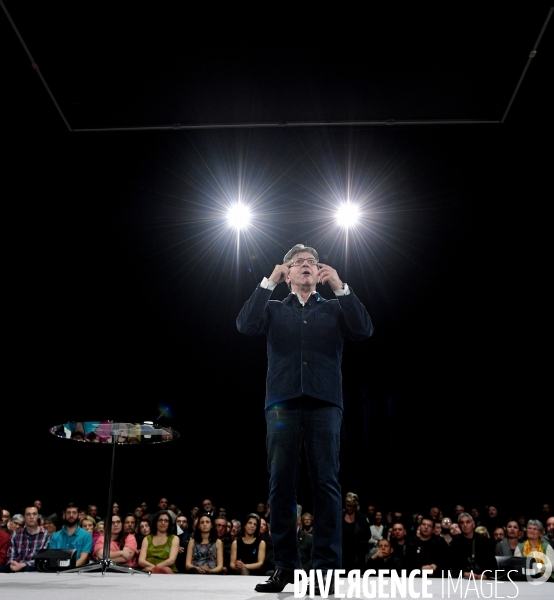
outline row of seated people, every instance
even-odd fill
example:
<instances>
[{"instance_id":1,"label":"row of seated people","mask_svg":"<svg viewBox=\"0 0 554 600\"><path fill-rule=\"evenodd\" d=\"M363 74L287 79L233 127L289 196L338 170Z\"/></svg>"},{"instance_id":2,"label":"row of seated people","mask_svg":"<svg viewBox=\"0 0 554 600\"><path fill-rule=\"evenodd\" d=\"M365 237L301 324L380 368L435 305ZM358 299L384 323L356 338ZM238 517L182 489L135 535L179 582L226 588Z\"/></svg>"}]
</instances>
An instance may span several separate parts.
<instances>
[{"instance_id":1,"label":"row of seated people","mask_svg":"<svg viewBox=\"0 0 554 600\"><path fill-rule=\"evenodd\" d=\"M200 514L189 534L187 518L163 509L138 523L133 512L123 516L114 513L110 518L109 560L113 563L154 573L218 574L223 573L246 575L255 574L263 575L273 570L272 545L267 522L256 513L248 515L243 526L236 519L232 523L219 514L217 518L208 513ZM9 533L0 528L0 572L11 573L37 570L35 561L38 551L45 549L66 549L75 550L75 567L82 567L96 562L101 570L105 549L105 532L97 531L99 523L94 526L94 517L84 516L79 521L79 508L70 502L63 512L63 526L52 534L41 525L38 509L34 506L27 507L24 512L22 525Z\"/></svg>"},{"instance_id":2,"label":"row of seated people","mask_svg":"<svg viewBox=\"0 0 554 600\"><path fill-rule=\"evenodd\" d=\"M524 529L516 519L508 519L505 527L497 527L495 522L493 537L485 526L477 526L474 516L466 512L458 512L457 518L444 517L436 506L429 515L414 519L409 530L397 515L397 521L387 525L382 523L382 513L376 511L371 520L359 510L357 494L347 493L343 518L343 567L347 570L385 569L394 571L431 569L436 577L448 572L479 576L486 572L493 572L499 567L497 557L522 557L537 552L543 553L554 565L554 516L547 516L547 530L538 519L530 519Z\"/></svg>"},{"instance_id":3,"label":"row of seated people","mask_svg":"<svg viewBox=\"0 0 554 600\"><path fill-rule=\"evenodd\" d=\"M255 513L248 516L243 527L235 520L231 523L223 514L214 519L209 509L201 518L193 517L189 534L189 517L163 509L149 518L138 518L135 513L119 516L119 507L114 506L111 529L110 561L154 572L266 574L271 572L273 565L271 537L267 520ZM378 515L371 526L369 517L361 514L355 493L346 496L343 530L343 565L344 569L418 569L429 567L438 574L445 570L466 572L469 566L474 573L494 566L494 543L486 536L481 539L472 516L462 512L458 518L462 534L450 518L444 517L438 524L441 531L436 531L437 523L431 518L422 518L417 529L411 535L403 523L397 522L386 528L379 526ZM77 567L103 556L104 537L96 514L80 516L77 507L68 504L64 516L64 527L58 532L53 533L40 526L38 507L27 507L24 517L25 524L19 537L24 537L23 530L35 541L24 544L32 553L43 547L58 548L81 544L77 560ZM506 535L497 545L496 556L523 555L541 546L547 556L552 552L554 529L554 516L547 519L547 533L540 522L529 522L527 539L520 541L522 531L517 521L508 521ZM18 554L18 538L11 539L2 561L2 548L7 546L0 533L0 570L7 572L34 569L33 561ZM298 541L304 569L309 569L311 537L314 527L313 517L305 512L299 521ZM473 540L469 546L478 546L480 559L476 564L467 563L467 540ZM214 510L210 501L204 502L202 507ZM267 508L259 505L258 513ZM378 536L377 545L370 543ZM95 513L94 506L89 512ZM546 542L550 549L543 547Z\"/></svg>"}]
</instances>

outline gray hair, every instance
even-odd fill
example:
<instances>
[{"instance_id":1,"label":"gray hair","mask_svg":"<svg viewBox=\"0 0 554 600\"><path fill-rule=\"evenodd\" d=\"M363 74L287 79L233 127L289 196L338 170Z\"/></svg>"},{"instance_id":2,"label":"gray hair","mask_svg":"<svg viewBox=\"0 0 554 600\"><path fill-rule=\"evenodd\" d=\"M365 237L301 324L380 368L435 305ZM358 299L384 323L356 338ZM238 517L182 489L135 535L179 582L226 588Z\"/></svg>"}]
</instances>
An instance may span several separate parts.
<instances>
[{"instance_id":1,"label":"gray hair","mask_svg":"<svg viewBox=\"0 0 554 600\"><path fill-rule=\"evenodd\" d=\"M314 248L306 246L302 244L296 244L293 248L286 253L283 260L283 264L289 262L293 257L301 252L307 252L313 255L317 262L319 261L319 257L317 252Z\"/></svg>"},{"instance_id":2,"label":"gray hair","mask_svg":"<svg viewBox=\"0 0 554 600\"><path fill-rule=\"evenodd\" d=\"M527 528L529 525L533 525L539 528L539 529L544 536L545 532L545 529L541 521L540 521L536 519L529 519L527 523Z\"/></svg>"},{"instance_id":3,"label":"gray hair","mask_svg":"<svg viewBox=\"0 0 554 600\"><path fill-rule=\"evenodd\" d=\"M470 517L468 518L472 521L471 522L475 523L473 518L472 515L466 512L462 512L458 517L458 523L459 523L461 518L465 518Z\"/></svg>"}]
</instances>

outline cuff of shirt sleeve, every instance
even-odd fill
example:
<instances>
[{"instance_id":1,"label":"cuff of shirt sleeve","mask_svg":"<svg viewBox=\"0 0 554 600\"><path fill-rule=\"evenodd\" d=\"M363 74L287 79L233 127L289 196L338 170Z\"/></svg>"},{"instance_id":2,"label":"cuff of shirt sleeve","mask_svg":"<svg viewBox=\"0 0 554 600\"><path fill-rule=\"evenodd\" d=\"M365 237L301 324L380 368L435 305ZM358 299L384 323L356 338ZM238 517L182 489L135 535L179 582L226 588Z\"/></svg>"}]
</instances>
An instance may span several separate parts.
<instances>
[{"instance_id":1,"label":"cuff of shirt sleeve","mask_svg":"<svg viewBox=\"0 0 554 600\"><path fill-rule=\"evenodd\" d=\"M276 283L264 277L261 283L260 282L260 287L264 288L265 289L274 290L277 285Z\"/></svg>"},{"instance_id":2,"label":"cuff of shirt sleeve","mask_svg":"<svg viewBox=\"0 0 554 600\"><path fill-rule=\"evenodd\" d=\"M351 293L347 284L344 284L344 287L334 291L335 295L338 296L343 296L348 295Z\"/></svg>"}]
</instances>

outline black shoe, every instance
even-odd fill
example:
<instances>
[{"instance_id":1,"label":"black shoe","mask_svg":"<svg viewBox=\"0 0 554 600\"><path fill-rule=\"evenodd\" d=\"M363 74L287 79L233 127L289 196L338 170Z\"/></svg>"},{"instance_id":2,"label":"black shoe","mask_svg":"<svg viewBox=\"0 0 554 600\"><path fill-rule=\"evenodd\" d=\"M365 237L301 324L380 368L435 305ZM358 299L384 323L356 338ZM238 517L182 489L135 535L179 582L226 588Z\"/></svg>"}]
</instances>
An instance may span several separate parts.
<instances>
[{"instance_id":1,"label":"black shoe","mask_svg":"<svg viewBox=\"0 0 554 600\"><path fill-rule=\"evenodd\" d=\"M277 569L265 583L257 584L255 587L255 591L269 593L279 593L284 589L286 585L294 582L294 573Z\"/></svg>"},{"instance_id":2,"label":"black shoe","mask_svg":"<svg viewBox=\"0 0 554 600\"><path fill-rule=\"evenodd\" d=\"M328 577L332 579L329 584L328 596L334 595L334 580L332 574L323 574L323 588L325 589L327 585L327 581ZM321 592L319 584L319 580L316 576L314 587L314 596L320 596Z\"/></svg>"}]
</instances>

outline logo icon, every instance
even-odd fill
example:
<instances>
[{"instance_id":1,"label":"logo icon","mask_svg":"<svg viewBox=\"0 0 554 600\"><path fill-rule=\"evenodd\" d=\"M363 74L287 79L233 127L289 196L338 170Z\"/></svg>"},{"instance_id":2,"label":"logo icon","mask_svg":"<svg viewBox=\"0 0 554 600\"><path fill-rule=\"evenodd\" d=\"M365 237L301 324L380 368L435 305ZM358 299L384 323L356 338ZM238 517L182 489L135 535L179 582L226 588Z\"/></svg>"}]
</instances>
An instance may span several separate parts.
<instances>
[{"instance_id":1,"label":"logo icon","mask_svg":"<svg viewBox=\"0 0 554 600\"><path fill-rule=\"evenodd\" d=\"M527 556L526 563L526 580L533 585L538 585L547 581L552 573L553 567L551 560L544 554L538 551L534 551ZM535 559L533 566L531 567L531 559Z\"/></svg>"}]
</instances>

